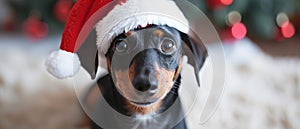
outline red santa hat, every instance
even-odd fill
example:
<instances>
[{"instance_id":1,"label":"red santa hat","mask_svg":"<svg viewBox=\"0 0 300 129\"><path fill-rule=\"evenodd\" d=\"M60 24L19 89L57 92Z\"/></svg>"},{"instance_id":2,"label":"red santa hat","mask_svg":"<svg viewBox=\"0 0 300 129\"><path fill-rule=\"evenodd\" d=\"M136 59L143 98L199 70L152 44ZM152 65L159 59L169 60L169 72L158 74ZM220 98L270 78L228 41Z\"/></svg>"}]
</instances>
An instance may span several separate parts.
<instances>
[{"instance_id":1,"label":"red santa hat","mask_svg":"<svg viewBox=\"0 0 300 129\"><path fill-rule=\"evenodd\" d=\"M122 33L135 29L139 26L144 27L149 24L160 25L167 25L175 28L184 33L188 33L189 29L187 20L181 11L173 0L78 0L72 9L66 23L61 42L60 50L51 53L46 62L47 71L58 78L65 78L74 76L79 71L81 64L78 56L76 53L84 41L88 34L92 29L96 29L97 39L97 45L100 68L106 70L106 60L104 56L108 49L113 38Z\"/></svg>"}]
</instances>

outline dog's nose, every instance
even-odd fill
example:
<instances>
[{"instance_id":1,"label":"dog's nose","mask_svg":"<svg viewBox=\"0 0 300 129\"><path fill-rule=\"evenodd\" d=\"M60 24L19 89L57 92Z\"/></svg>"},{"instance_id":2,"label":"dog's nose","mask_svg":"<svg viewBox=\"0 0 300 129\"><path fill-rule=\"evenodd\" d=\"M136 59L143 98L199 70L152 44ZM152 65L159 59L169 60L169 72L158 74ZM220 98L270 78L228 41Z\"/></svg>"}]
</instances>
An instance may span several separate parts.
<instances>
[{"instance_id":1,"label":"dog's nose","mask_svg":"<svg viewBox=\"0 0 300 129\"><path fill-rule=\"evenodd\" d=\"M148 88L149 90L151 86L150 82L146 81L139 81L133 84L135 89L139 91L144 92L148 90Z\"/></svg>"},{"instance_id":2,"label":"dog's nose","mask_svg":"<svg viewBox=\"0 0 300 129\"><path fill-rule=\"evenodd\" d=\"M158 87L158 82L156 78L154 77L136 77L133 81L133 85L135 89L141 92L149 91L151 94L155 93Z\"/></svg>"}]
</instances>

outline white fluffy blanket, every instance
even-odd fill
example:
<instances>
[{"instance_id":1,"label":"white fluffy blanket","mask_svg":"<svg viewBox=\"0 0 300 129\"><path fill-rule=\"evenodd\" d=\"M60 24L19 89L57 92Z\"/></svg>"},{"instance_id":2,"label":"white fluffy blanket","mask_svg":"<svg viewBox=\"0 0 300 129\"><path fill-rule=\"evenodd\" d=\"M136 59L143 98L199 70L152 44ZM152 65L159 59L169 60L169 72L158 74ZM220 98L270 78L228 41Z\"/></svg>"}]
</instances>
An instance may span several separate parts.
<instances>
[{"instance_id":1,"label":"white fluffy blanket","mask_svg":"<svg viewBox=\"0 0 300 129\"><path fill-rule=\"evenodd\" d=\"M265 54L249 40L245 39L244 40L238 41L233 45L229 45L225 46L226 60L226 83L224 93L219 107L209 121L203 125L199 125L199 117L192 116L189 120L192 121L193 128L214 129L296 129L300 128L300 59L293 58L275 58ZM192 110L192 114L198 112Z\"/></svg>"}]
</instances>

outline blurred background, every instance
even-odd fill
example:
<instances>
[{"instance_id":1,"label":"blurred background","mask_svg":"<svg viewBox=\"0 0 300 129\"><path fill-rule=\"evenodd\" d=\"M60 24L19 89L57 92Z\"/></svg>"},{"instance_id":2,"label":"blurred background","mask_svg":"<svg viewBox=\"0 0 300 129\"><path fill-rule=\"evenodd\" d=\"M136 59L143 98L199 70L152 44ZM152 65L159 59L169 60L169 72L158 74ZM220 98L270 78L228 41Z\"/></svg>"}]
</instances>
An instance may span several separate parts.
<instances>
[{"instance_id":1,"label":"blurred background","mask_svg":"<svg viewBox=\"0 0 300 129\"><path fill-rule=\"evenodd\" d=\"M221 104L215 115L201 128L248 129L264 128L273 129L300 129L300 25L300 0L188 0L208 16L216 28L223 42L226 59L227 82ZM82 128L82 113L77 101L71 79L61 80L56 79L47 73L44 66L44 62L50 52L58 49L63 28L69 12L76 0L0 0L0 129L71 129ZM86 74L84 70L80 70L82 74Z\"/></svg>"}]
</instances>

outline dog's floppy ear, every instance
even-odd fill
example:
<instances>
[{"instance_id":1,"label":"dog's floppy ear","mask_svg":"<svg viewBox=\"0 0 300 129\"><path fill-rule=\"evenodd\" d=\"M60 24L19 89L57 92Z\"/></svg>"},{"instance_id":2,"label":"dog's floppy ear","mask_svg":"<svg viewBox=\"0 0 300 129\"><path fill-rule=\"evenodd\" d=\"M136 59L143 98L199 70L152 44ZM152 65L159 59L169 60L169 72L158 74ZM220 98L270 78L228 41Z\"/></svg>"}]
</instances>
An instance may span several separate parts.
<instances>
[{"instance_id":1,"label":"dog's floppy ear","mask_svg":"<svg viewBox=\"0 0 300 129\"><path fill-rule=\"evenodd\" d=\"M98 54L96 44L97 37L96 32L93 28L89 35L83 44L77 52L81 62L81 64L90 75L93 80L96 76L98 65Z\"/></svg>"},{"instance_id":2,"label":"dog's floppy ear","mask_svg":"<svg viewBox=\"0 0 300 129\"><path fill-rule=\"evenodd\" d=\"M206 59L207 55L207 51L204 45L201 41L199 38L199 40L195 40L187 34L185 33L180 33L181 38L183 42L182 45L183 50L183 54L187 56L188 58L188 63L194 67L194 74L195 74L198 85L199 86L200 86L199 73Z\"/></svg>"}]
</instances>

